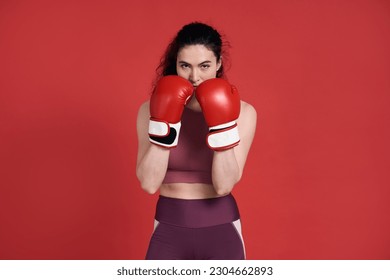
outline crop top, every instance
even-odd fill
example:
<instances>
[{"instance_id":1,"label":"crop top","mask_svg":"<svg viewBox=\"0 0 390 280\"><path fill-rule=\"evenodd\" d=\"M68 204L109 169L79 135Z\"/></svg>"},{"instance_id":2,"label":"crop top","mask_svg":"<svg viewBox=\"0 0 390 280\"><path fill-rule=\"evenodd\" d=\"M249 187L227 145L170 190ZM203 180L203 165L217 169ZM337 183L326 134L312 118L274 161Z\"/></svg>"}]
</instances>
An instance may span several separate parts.
<instances>
[{"instance_id":1,"label":"crop top","mask_svg":"<svg viewBox=\"0 0 390 280\"><path fill-rule=\"evenodd\" d=\"M206 137L209 131L202 112L194 111L185 107L181 121L181 128L177 147L170 150L170 153L166 175L162 183L200 183L211 184L212 182L211 172L213 155L213 151L206 145Z\"/></svg>"}]
</instances>

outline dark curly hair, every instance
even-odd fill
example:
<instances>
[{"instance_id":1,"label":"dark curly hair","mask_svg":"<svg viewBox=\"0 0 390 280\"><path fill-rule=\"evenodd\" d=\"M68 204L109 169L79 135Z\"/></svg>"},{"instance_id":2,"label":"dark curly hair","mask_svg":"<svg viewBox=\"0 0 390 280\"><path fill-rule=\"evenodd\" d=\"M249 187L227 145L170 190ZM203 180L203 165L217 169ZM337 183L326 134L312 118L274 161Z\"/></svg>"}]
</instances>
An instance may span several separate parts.
<instances>
[{"instance_id":1,"label":"dark curly hair","mask_svg":"<svg viewBox=\"0 0 390 280\"><path fill-rule=\"evenodd\" d=\"M224 78L225 76L225 70L224 65L226 66L228 54L227 53L227 49L230 45L222 39L222 37L218 31L209 25L199 22L193 22L184 26L183 26L168 46L156 70L156 78L153 87L160 78L167 75L177 75L176 66L177 55L181 48L188 45L203 45L213 52L218 62L223 55L224 58L224 62L218 70L216 76Z\"/></svg>"}]
</instances>

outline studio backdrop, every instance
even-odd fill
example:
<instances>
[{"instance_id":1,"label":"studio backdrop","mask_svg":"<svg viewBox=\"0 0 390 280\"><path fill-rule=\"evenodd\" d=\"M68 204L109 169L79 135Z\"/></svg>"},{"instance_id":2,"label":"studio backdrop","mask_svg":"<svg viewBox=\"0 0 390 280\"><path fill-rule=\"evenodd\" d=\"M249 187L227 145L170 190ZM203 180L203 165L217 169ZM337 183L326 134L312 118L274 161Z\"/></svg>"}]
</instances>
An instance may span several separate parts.
<instances>
[{"instance_id":1,"label":"studio backdrop","mask_svg":"<svg viewBox=\"0 0 390 280\"><path fill-rule=\"evenodd\" d=\"M143 259L153 228L154 209L158 194L150 195L142 191L135 175L137 146L136 117L139 106L148 99L158 63L168 43L183 25L193 21L201 21L215 26L230 44L229 55L222 58L229 67L227 74L229 81L237 87L243 100L253 104L258 114L257 130L242 178L233 191L240 208L248 259L390 259L390 78L390 2L379 0L345 0L315 1L311 0L191 1L119 1L99 0L95 1L1 0L0 8L0 259Z\"/></svg>"}]
</instances>

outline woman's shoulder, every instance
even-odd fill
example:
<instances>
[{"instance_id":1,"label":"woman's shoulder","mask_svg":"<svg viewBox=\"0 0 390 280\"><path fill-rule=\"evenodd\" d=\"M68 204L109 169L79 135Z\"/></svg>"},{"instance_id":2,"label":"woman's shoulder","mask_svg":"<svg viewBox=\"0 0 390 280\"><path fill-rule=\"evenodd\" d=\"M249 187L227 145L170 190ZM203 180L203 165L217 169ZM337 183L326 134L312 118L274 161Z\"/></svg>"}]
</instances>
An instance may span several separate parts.
<instances>
[{"instance_id":1,"label":"woman's shoulder","mask_svg":"<svg viewBox=\"0 0 390 280\"><path fill-rule=\"evenodd\" d=\"M139 108L138 111L138 119L150 118L149 117L149 101L145 101L147 102L142 103Z\"/></svg>"},{"instance_id":2,"label":"woman's shoulder","mask_svg":"<svg viewBox=\"0 0 390 280\"><path fill-rule=\"evenodd\" d=\"M254 106L249 103L245 101L241 100L241 111L240 116L242 115L246 117L247 118L256 119L257 115L256 108L255 110Z\"/></svg>"},{"instance_id":3,"label":"woman's shoulder","mask_svg":"<svg viewBox=\"0 0 390 280\"><path fill-rule=\"evenodd\" d=\"M149 105L150 101L148 100L144 102L140 105L139 109L141 110L144 110L149 108Z\"/></svg>"},{"instance_id":4,"label":"woman's shoulder","mask_svg":"<svg viewBox=\"0 0 390 280\"><path fill-rule=\"evenodd\" d=\"M138 108L139 113L142 113L149 112L149 102L150 104L149 100L147 101L146 101L140 105L139 110Z\"/></svg>"}]
</instances>

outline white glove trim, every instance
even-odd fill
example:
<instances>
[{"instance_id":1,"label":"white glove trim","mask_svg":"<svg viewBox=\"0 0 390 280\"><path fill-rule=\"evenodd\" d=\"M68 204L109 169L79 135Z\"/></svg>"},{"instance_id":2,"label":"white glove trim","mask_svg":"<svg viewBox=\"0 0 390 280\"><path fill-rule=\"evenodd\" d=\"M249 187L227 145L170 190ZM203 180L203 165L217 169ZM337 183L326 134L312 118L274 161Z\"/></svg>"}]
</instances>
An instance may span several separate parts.
<instances>
[{"instance_id":1,"label":"white glove trim","mask_svg":"<svg viewBox=\"0 0 390 280\"><path fill-rule=\"evenodd\" d=\"M234 125L226 129L224 129L216 131L209 133L207 139L207 143L210 148L214 150L226 150L238 145L240 139L237 126L234 121Z\"/></svg>"},{"instance_id":2,"label":"white glove trim","mask_svg":"<svg viewBox=\"0 0 390 280\"><path fill-rule=\"evenodd\" d=\"M152 120L152 118L149 122L149 135L154 136L162 137L168 135L170 130L170 126L168 122L162 121Z\"/></svg>"},{"instance_id":3,"label":"white glove trim","mask_svg":"<svg viewBox=\"0 0 390 280\"><path fill-rule=\"evenodd\" d=\"M171 124L164 121L159 121L150 119L149 126L149 139L151 143L164 147L168 148L177 147L178 141L181 125L181 121L175 124Z\"/></svg>"}]
</instances>

